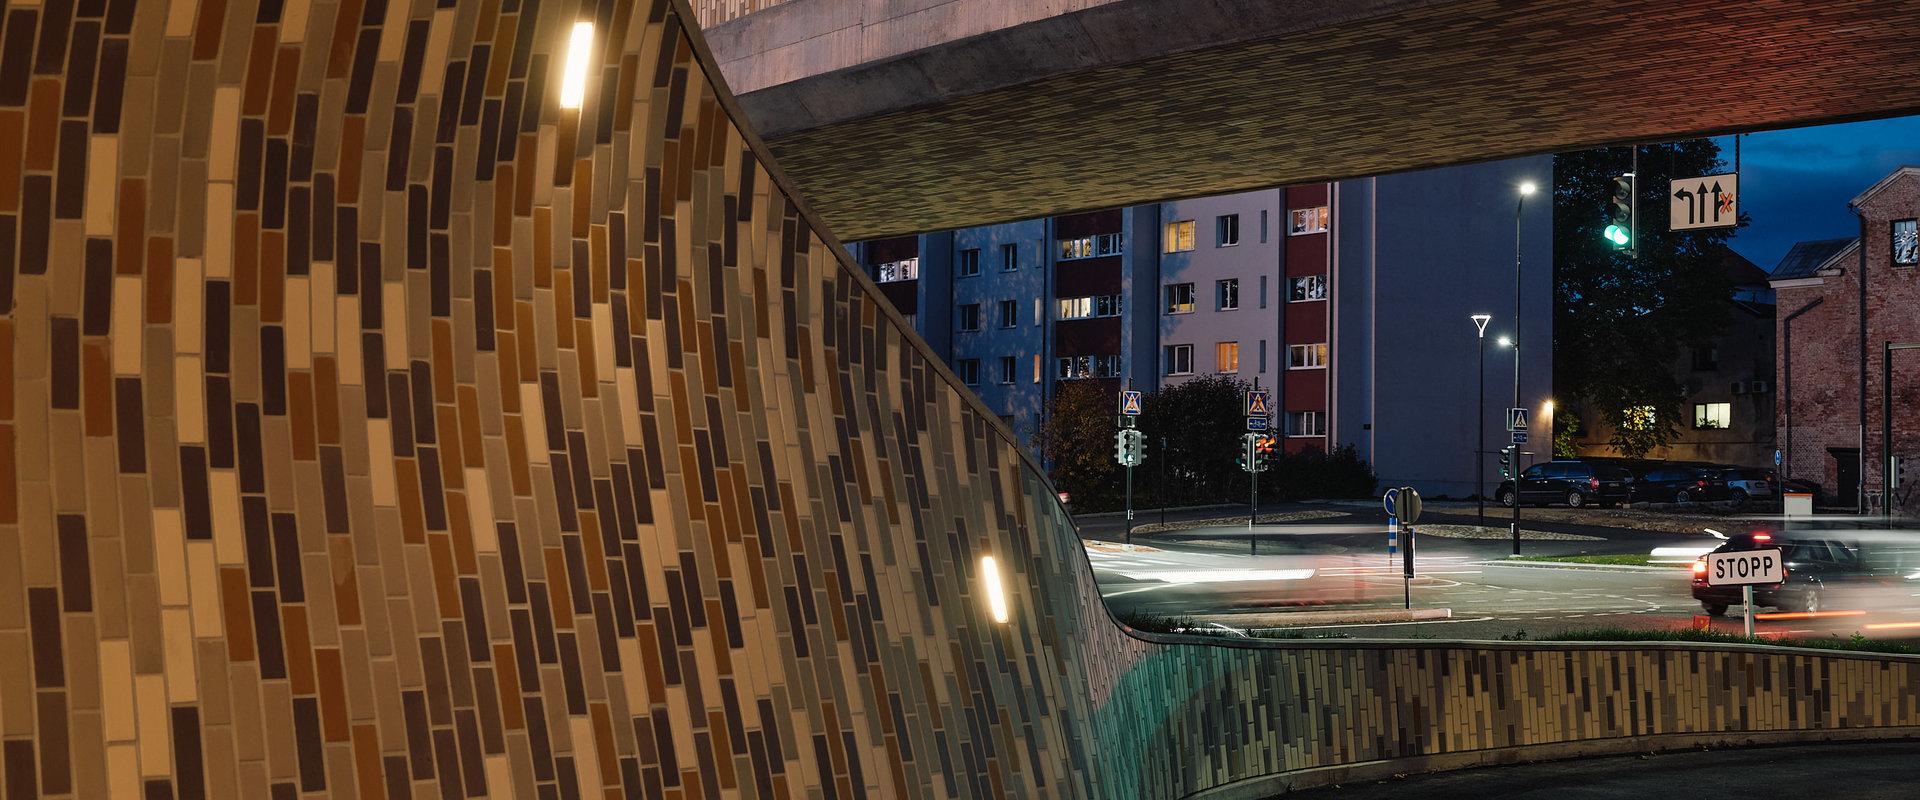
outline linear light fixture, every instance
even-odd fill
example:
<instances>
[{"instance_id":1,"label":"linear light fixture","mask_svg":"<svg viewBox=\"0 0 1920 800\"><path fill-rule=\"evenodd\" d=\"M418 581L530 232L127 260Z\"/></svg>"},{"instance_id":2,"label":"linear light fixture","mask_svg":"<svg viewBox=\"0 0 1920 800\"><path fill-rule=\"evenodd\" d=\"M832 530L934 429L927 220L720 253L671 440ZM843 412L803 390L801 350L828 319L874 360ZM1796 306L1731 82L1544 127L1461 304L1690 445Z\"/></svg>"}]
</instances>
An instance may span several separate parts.
<instances>
[{"instance_id":1,"label":"linear light fixture","mask_svg":"<svg viewBox=\"0 0 1920 800\"><path fill-rule=\"evenodd\" d=\"M583 104L591 48L593 43L593 25L589 22L578 22L573 26L567 53L560 96L561 108L578 109Z\"/></svg>"},{"instance_id":2,"label":"linear light fixture","mask_svg":"<svg viewBox=\"0 0 1920 800\"><path fill-rule=\"evenodd\" d=\"M993 556L989 555L981 558L980 564L981 578L990 613L996 623L1006 623L1009 618L1009 608L997 562Z\"/></svg>"}]
</instances>

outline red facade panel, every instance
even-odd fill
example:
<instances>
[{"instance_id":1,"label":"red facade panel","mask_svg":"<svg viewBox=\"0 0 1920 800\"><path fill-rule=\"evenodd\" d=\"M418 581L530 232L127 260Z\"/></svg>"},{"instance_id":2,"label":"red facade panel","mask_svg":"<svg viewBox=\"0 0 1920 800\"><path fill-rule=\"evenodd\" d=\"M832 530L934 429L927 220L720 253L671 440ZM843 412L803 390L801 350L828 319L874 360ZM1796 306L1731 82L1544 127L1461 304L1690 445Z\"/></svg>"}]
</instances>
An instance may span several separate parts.
<instances>
[{"instance_id":1,"label":"red facade panel","mask_svg":"<svg viewBox=\"0 0 1920 800\"><path fill-rule=\"evenodd\" d=\"M1123 229L1123 219L1121 209L1111 209L1059 216L1055 218L1055 235L1057 239L1070 239L1099 234L1120 233Z\"/></svg>"},{"instance_id":2,"label":"red facade panel","mask_svg":"<svg viewBox=\"0 0 1920 800\"><path fill-rule=\"evenodd\" d=\"M1122 256L1099 257L1058 263L1055 269L1055 297L1078 297L1119 294L1122 286Z\"/></svg>"},{"instance_id":3,"label":"red facade panel","mask_svg":"<svg viewBox=\"0 0 1920 800\"><path fill-rule=\"evenodd\" d=\"M1115 355L1121 352L1121 317L1063 321L1055 323L1055 353L1061 357L1087 355Z\"/></svg>"},{"instance_id":4,"label":"red facade panel","mask_svg":"<svg viewBox=\"0 0 1920 800\"><path fill-rule=\"evenodd\" d=\"M1291 303L1285 305L1283 320L1285 342L1295 344L1319 343L1328 342L1327 328L1328 301L1315 301L1313 302Z\"/></svg>"}]
</instances>

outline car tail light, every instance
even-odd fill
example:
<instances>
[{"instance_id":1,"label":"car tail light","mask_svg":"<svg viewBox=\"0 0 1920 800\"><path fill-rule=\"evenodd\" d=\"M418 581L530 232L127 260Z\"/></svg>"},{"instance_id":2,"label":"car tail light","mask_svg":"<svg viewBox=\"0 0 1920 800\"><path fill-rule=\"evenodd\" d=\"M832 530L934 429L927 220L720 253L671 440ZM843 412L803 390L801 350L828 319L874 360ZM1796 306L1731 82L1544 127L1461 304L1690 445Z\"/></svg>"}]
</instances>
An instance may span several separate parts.
<instances>
[{"instance_id":1,"label":"car tail light","mask_svg":"<svg viewBox=\"0 0 1920 800\"><path fill-rule=\"evenodd\" d=\"M1692 565L1691 571L1693 576L1698 577L1704 577L1707 571L1707 564L1704 557L1695 561Z\"/></svg>"},{"instance_id":2,"label":"car tail light","mask_svg":"<svg viewBox=\"0 0 1920 800\"><path fill-rule=\"evenodd\" d=\"M1698 479L1696 482L1697 486L1702 487L1706 487L1708 484L1705 479Z\"/></svg>"},{"instance_id":3,"label":"car tail light","mask_svg":"<svg viewBox=\"0 0 1920 800\"><path fill-rule=\"evenodd\" d=\"M1600 488L1601 484L1600 480L1596 477L1588 479L1590 488L1597 490Z\"/></svg>"},{"instance_id":4,"label":"car tail light","mask_svg":"<svg viewBox=\"0 0 1920 800\"><path fill-rule=\"evenodd\" d=\"M1761 543L1770 542L1773 538L1770 533L1758 532L1753 535L1753 540L1757 543Z\"/></svg>"}]
</instances>

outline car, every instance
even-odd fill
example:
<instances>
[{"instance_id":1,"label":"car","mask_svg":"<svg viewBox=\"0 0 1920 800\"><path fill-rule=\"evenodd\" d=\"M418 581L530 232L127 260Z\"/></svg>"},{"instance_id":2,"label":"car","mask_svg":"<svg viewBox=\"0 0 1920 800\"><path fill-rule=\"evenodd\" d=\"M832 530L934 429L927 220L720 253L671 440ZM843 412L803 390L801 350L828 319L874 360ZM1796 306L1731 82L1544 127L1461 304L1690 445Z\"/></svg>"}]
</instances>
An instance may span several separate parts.
<instances>
[{"instance_id":1,"label":"car","mask_svg":"<svg viewBox=\"0 0 1920 800\"><path fill-rule=\"evenodd\" d=\"M1560 503L1576 508L1592 505L1608 506L1627 503L1630 499L1634 478L1629 470L1615 465L1591 463L1578 460L1558 460L1528 467L1520 476L1520 490L1517 503L1546 505ZM1510 508L1516 503L1512 480L1506 480L1496 491L1496 500Z\"/></svg>"},{"instance_id":2,"label":"car","mask_svg":"<svg viewBox=\"0 0 1920 800\"><path fill-rule=\"evenodd\" d=\"M1785 580L1779 583L1753 585L1755 606L1802 612L1818 612L1826 605L1828 596L1838 584L1874 577L1856 545L1839 539L1777 537L1769 532L1732 535L1711 553L1777 548L1782 552ZM1742 603L1742 586L1710 586L1707 582L1707 556L1703 555L1692 564L1691 581L1692 595L1709 615L1720 616Z\"/></svg>"},{"instance_id":3,"label":"car","mask_svg":"<svg viewBox=\"0 0 1920 800\"><path fill-rule=\"evenodd\" d=\"M1717 468L1683 465L1666 465L1649 469L1633 484L1632 501L1637 502L1672 502L1683 503L1725 500L1729 498L1728 485Z\"/></svg>"},{"instance_id":4,"label":"car","mask_svg":"<svg viewBox=\"0 0 1920 800\"><path fill-rule=\"evenodd\" d=\"M1726 483L1728 490L1728 499L1738 504L1743 504L1752 499L1773 500L1779 495L1775 482L1775 475L1769 470L1753 468L1730 468L1721 471L1720 479Z\"/></svg>"}]
</instances>

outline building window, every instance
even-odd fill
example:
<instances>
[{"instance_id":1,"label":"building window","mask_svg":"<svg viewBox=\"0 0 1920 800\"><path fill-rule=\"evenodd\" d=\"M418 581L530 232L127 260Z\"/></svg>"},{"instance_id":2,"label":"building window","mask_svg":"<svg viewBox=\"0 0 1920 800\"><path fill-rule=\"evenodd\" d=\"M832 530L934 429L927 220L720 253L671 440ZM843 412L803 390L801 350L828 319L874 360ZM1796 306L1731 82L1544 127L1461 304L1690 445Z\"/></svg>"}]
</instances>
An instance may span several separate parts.
<instances>
[{"instance_id":1,"label":"building window","mask_svg":"<svg viewBox=\"0 0 1920 800\"><path fill-rule=\"evenodd\" d=\"M1109 233L1076 238L1059 240L1060 250L1060 260L1069 260L1119 255L1123 252L1121 233Z\"/></svg>"},{"instance_id":2,"label":"building window","mask_svg":"<svg viewBox=\"0 0 1920 800\"><path fill-rule=\"evenodd\" d=\"M1039 384L1042 379L1042 356L1036 353L1032 358L1032 383Z\"/></svg>"},{"instance_id":3,"label":"building window","mask_svg":"<svg viewBox=\"0 0 1920 800\"><path fill-rule=\"evenodd\" d=\"M1713 371L1718 369L1717 356L1717 347L1711 346L1693 347L1692 352L1692 368L1697 371Z\"/></svg>"},{"instance_id":4,"label":"building window","mask_svg":"<svg viewBox=\"0 0 1920 800\"><path fill-rule=\"evenodd\" d=\"M1192 219L1166 223L1164 227L1164 249L1166 253L1184 252L1193 250L1195 245L1194 241L1195 223Z\"/></svg>"},{"instance_id":5,"label":"building window","mask_svg":"<svg viewBox=\"0 0 1920 800\"><path fill-rule=\"evenodd\" d=\"M1891 224L1891 245L1892 261L1894 265L1911 266L1920 264L1920 219L1895 220Z\"/></svg>"},{"instance_id":6,"label":"building window","mask_svg":"<svg viewBox=\"0 0 1920 800\"><path fill-rule=\"evenodd\" d=\"M1239 244L1239 216L1235 214L1217 216L1216 221L1216 246L1222 247L1233 246Z\"/></svg>"},{"instance_id":7,"label":"building window","mask_svg":"<svg viewBox=\"0 0 1920 800\"><path fill-rule=\"evenodd\" d=\"M1216 281L1216 310L1236 310L1239 306L1238 279L1223 279Z\"/></svg>"},{"instance_id":8,"label":"building window","mask_svg":"<svg viewBox=\"0 0 1920 800\"><path fill-rule=\"evenodd\" d=\"M1018 244L1014 243L1001 244L1002 270L1011 272L1019 270Z\"/></svg>"},{"instance_id":9,"label":"building window","mask_svg":"<svg viewBox=\"0 0 1920 800\"><path fill-rule=\"evenodd\" d=\"M1121 299L1119 295L1103 295L1087 297L1063 298L1056 301L1058 308L1058 320L1068 320L1118 316L1121 312Z\"/></svg>"},{"instance_id":10,"label":"building window","mask_svg":"<svg viewBox=\"0 0 1920 800\"><path fill-rule=\"evenodd\" d=\"M1298 344L1289 345L1289 369L1303 369L1322 368L1326 366L1328 352L1326 343Z\"/></svg>"},{"instance_id":11,"label":"building window","mask_svg":"<svg viewBox=\"0 0 1920 800\"><path fill-rule=\"evenodd\" d=\"M1239 344L1235 342L1220 342L1216 344L1217 371L1221 373L1237 373L1240 367L1239 358Z\"/></svg>"},{"instance_id":12,"label":"building window","mask_svg":"<svg viewBox=\"0 0 1920 800\"><path fill-rule=\"evenodd\" d=\"M1013 356L1004 356L1000 358L1000 383L1005 384L1013 384L1017 378L1017 358Z\"/></svg>"},{"instance_id":13,"label":"building window","mask_svg":"<svg viewBox=\"0 0 1920 800\"><path fill-rule=\"evenodd\" d=\"M1058 370L1057 377L1062 380L1072 380L1088 378L1111 378L1120 376L1119 355L1083 355L1081 356L1061 357L1057 359Z\"/></svg>"},{"instance_id":14,"label":"building window","mask_svg":"<svg viewBox=\"0 0 1920 800\"><path fill-rule=\"evenodd\" d=\"M1284 424L1285 434L1290 437L1320 437L1326 435L1325 422L1325 413L1317 411L1289 411L1285 413Z\"/></svg>"},{"instance_id":15,"label":"building window","mask_svg":"<svg viewBox=\"0 0 1920 800\"><path fill-rule=\"evenodd\" d=\"M1258 344L1258 356L1257 371L1264 374L1267 370L1267 340L1261 339Z\"/></svg>"},{"instance_id":16,"label":"building window","mask_svg":"<svg viewBox=\"0 0 1920 800\"><path fill-rule=\"evenodd\" d=\"M1188 344L1164 346L1164 370L1166 375L1192 375L1192 345Z\"/></svg>"},{"instance_id":17,"label":"building window","mask_svg":"<svg viewBox=\"0 0 1920 800\"><path fill-rule=\"evenodd\" d=\"M980 327L980 308L978 303L962 304L958 308L958 329L965 332L979 331Z\"/></svg>"},{"instance_id":18,"label":"building window","mask_svg":"<svg viewBox=\"0 0 1920 800\"><path fill-rule=\"evenodd\" d=\"M958 262L956 266L956 273L958 277L971 277L979 274L979 268L980 250L975 248L959 250L958 257Z\"/></svg>"},{"instance_id":19,"label":"building window","mask_svg":"<svg viewBox=\"0 0 1920 800\"><path fill-rule=\"evenodd\" d=\"M955 370L964 384L971 386L978 385L978 371L979 363L977 359L960 359L955 362Z\"/></svg>"},{"instance_id":20,"label":"building window","mask_svg":"<svg viewBox=\"0 0 1920 800\"><path fill-rule=\"evenodd\" d=\"M1326 299L1326 280L1324 275L1310 275L1304 276L1292 277L1288 279L1288 302L1301 302L1322 300Z\"/></svg>"},{"instance_id":21,"label":"building window","mask_svg":"<svg viewBox=\"0 0 1920 800\"><path fill-rule=\"evenodd\" d=\"M1169 314L1179 314L1190 313L1194 311L1194 283L1181 283L1179 284L1169 284L1164 287L1165 301L1165 311Z\"/></svg>"},{"instance_id":22,"label":"building window","mask_svg":"<svg viewBox=\"0 0 1920 800\"><path fill-rule=\"evenodd\" d=\"M1730 427L1730 403L1714 403L1694 404L1694 429L1725 429Z\"/></svg>"},{"instance_id":23,"label":"building window","mask_svg":"<svg viewBox=\"0 0 1920 800\"><path fill-rule=\"evenodd\" d=\"M1300 235L1324 232L1328 230L1329 210L1326 206L1310 208L1294 209L1290 211L1289 235Z\"/></svg>"},{"instance_id":24,"label":"building window","mask_svg":"<svg viewBox=\"0 0 1920 800\"><path fill-rule=\"evenodd\" d=\"M876 266L876 280L880 283L886 283L913 280L919 278L919 259L915 257L898 261L882 263Z\"/></svg>"},{"instance_id":25,"label":"building window","mask_svg":"<svg viewBox=\"0 0 1920 800\"><path fill-rule=\"evenodd\" d=\"M1267 276L1263 275L1259 277L1259 291L1258 296L1259 308L1263 309L1267 308L1268 301L1267 297L1268 281Z\"/></svg>"},{"instance_id":26,"label":"building window","mask_svg":"<svg viewBox=\"0 0 1920 800\"><path fill-rule=\"evenodd\" d=\"M1268 212L1265 208L1260 211L1259 234L1259 241L1263 244L1267 242L1268 238Z\"/></svg>"},{"instance_id":27,"label":"building window","mask_svg":"<svg viewBox=\"0 0 1920 800\"><path fill-rule=\"evenodd\" d=\"M999 325L1003 328L1011 328L1017 325L1017 318L1018 304L1016 300L999 300Z\"/></svg>"}]
</instances>

